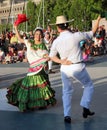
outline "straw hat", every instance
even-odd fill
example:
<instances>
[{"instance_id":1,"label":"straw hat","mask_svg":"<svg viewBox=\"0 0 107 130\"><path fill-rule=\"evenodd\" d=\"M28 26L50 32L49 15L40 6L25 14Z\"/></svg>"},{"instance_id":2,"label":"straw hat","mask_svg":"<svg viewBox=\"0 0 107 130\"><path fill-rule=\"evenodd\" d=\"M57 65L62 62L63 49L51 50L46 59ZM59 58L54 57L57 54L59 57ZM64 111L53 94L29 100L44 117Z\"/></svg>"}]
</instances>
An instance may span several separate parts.
<instances>
[{"instance_id":1,"label":"straw hat","mask_svg":"<svg viewBox=\"0 0 107 130\"><path fill-rule=\"evenodd\" d=\"M68 22L65 16L61 15L63 16L57 16L56 19L56 24L63 24Z\"/></svg>"},{"instance_id":2,"label":"straw hat","mask_svg":"<svg viewBox=\"0 0 107 130\"><path fill-rule=\"evenodd\" d=\"M56 23L55 24L51 24L49 25L54 25L63 24L74 21L74 19L68 21L65 16L61 15L62 16L57 16L56 19Z\"/></svg>"}]
</instances>

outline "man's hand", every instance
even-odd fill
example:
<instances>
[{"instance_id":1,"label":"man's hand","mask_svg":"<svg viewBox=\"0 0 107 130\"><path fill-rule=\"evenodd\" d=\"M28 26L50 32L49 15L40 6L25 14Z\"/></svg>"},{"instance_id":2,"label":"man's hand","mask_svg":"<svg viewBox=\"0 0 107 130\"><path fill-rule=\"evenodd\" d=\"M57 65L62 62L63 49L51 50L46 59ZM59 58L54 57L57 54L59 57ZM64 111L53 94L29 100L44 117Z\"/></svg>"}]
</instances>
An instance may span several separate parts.
<instances>
[{"instance_id":1,"label":"man's hand","mask_svg":"<svg viewBox=\"0 0 107 130\"><path fill-rule=\"evenodd\" d=\"M72 62L66 59L62 59L61 62L62 65L71 65L72 63Z\"/></svg>"},{"instance_id":2,"label":"man's hand","mask_svg":"<svg viewBox=\"0 0 107 130\"><path fill-rule=\"evenodd\" d=\"M48 61L50 60L50 58L48 54L44 54L43 57L44 58Z\"/></svg>"},{"instance_id":3,"label":"man's hand","mask_svg":"<svg viewBox=\"0 0 107 130\"><path fill-rule=\"evenodd\" d=\"M99 15L97 19L99 22L101 19L101 15Z\"/></svg>"}]
</instances>

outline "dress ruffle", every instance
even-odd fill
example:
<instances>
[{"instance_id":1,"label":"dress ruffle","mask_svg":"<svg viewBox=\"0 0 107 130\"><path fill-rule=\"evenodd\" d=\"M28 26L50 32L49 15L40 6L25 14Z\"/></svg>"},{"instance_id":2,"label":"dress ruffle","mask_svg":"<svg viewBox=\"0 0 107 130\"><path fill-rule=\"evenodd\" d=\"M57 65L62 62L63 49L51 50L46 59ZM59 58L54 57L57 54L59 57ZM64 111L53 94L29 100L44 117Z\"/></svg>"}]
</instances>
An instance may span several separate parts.
<instances>
[{"instance_id":1,"label":"dress ruffle","mask_svg":"<svg viewBox=\"0 0 107 130\"><path fill-rule=\"evenodd\" d=\"M31 109L37 108L46 107L51 104L52 105L54 105L56 103L56 99L54 98L55 96L55 91L50 87L50 83L48 79L49 79L47 74L46 74L43 69L42 71L35 75L29 76L23 77L25 78L20 79L15 82L9 87L8 88L7 94L6 96L8 100L8 104L9 103L18 107L20 111L25 111Z\"/></svg>"}]
</instances>

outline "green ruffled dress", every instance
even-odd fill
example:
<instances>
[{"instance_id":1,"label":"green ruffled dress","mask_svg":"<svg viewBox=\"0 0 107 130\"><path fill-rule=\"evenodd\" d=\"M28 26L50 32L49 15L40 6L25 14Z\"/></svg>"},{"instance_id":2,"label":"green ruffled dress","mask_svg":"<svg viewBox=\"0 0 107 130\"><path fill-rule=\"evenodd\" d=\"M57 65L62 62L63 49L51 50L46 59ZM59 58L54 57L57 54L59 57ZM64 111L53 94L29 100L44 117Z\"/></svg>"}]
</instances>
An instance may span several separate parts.
<instances>
[{"instance_id":1,"label":"green ruffled dress","mask_svg":"<svg viewBox=\"0 0 107 130\"><path fill-rule=\"evenodd\" d=\"M56 104L55 93L55 92L50 86L49 78L47 73L46 72L44 67L41 71L36 74L32 75L28 75L25 77L21 79L19 79L12 84L12 85L8 87L7 95L6 96L8 100L8 104L9 103L18 107L21 112L23 112L27 110L31 110L37 108L42 108L46 107L51 104L52 105ZM46 49L46 48L44 44L39 44L41 45L35 45L32 47L36 49L38 48L42 49ZM47 62L44 64L47 65Z\"/></svg>"}]
</instances>

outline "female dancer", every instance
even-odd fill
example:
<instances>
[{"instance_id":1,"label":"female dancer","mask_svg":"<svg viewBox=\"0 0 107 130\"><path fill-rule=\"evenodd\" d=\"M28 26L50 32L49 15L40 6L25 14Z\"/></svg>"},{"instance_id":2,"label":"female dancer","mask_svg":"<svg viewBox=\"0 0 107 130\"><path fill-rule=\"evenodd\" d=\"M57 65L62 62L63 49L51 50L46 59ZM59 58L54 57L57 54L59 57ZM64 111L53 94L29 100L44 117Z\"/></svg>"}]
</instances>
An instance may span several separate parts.
<instances>
[{"instance_id":1,"label":"female dancer","mask_svg":"<svg viewBox=\"0 0 107 130\"><path fill-rule=\"evenodd\" d=\"M43 38L43 31L40 29L36 29L35 33L34 34L34 40L26 40L22 39L18 31L18 25L15 25L14 28L19 41L25 44L27 48L27 58L30 65L29 69L28 70L27 76L23 78L18 80L11 85L8 89L6 97L7 97L9 103L18 107L21 112L23 112L27 110L31 110L36 108L40 109L41 108L46 108L49 104L54 105L56 102L55 96L55 92L50 86L50 84L47 72L48 67L47 65L47 61L49 60L47 57L48 53L45 45L42 40Z\"/></svg>"}]
</instances>

